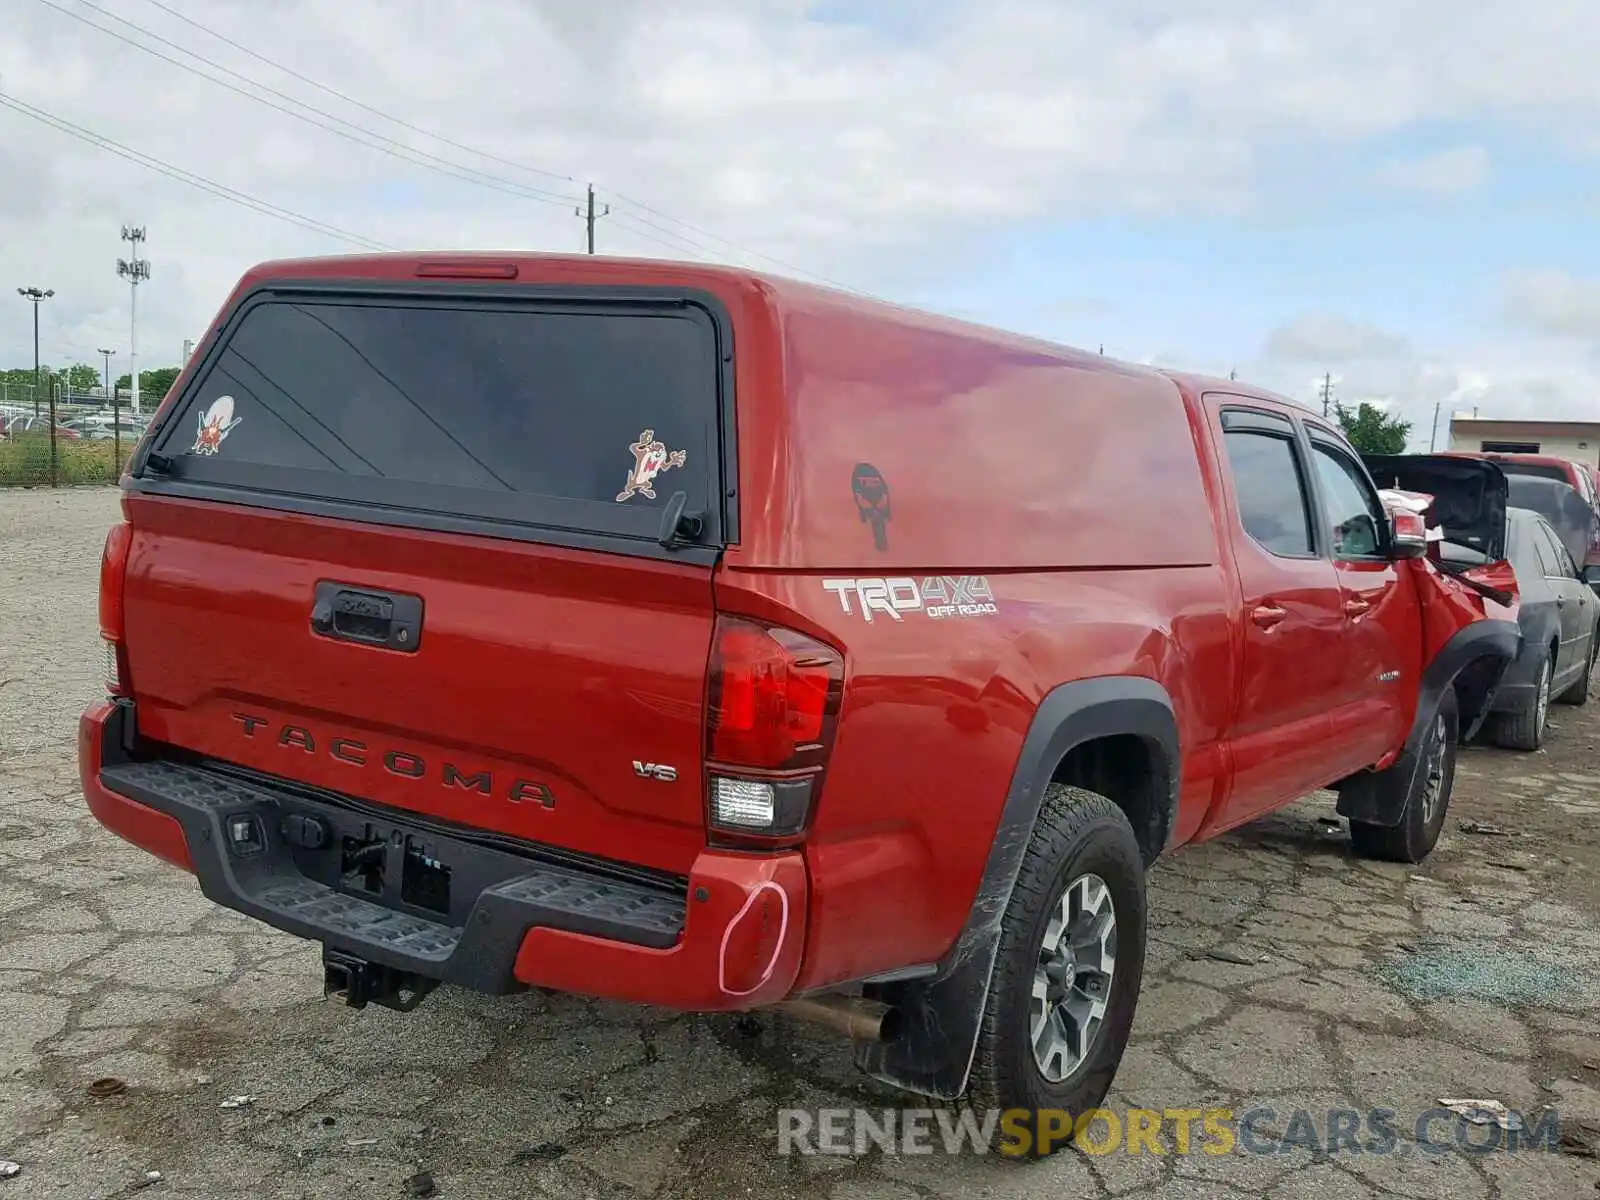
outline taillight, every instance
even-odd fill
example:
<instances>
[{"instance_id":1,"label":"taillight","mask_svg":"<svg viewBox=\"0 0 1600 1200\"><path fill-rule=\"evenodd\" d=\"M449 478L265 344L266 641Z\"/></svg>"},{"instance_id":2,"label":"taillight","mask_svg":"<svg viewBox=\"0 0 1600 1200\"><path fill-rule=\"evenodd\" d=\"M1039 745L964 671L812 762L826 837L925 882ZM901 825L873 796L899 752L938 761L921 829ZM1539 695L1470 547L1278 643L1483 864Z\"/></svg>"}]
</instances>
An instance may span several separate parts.
<instances>
[{"instance_id":1,"label":"taillight","mask_svg":"<svg viewBox=\"0 0 1600 1200\"><path fill-rule=\"evenodd\" d=\"M105 653L105 684L111 695L126 695L128 683L124 637L124 586L132 529L127 522L118 522L108 533L103 551L100 574L99 605L99 625Z\"/></svg>"},{"instance_id":2,"label":"taillight","mask_svg":"<svg viewBox=\"0 0 1600 1200\"><path fill-rule=\"evenodd\" d=\"M843 687L844 663L838 650L791 630L728 616L718 618L709 670L707 739L708 777L708 824L714 833L763 844L795 839L805 831L831 745Z\"/></svg>"}]
</instances>

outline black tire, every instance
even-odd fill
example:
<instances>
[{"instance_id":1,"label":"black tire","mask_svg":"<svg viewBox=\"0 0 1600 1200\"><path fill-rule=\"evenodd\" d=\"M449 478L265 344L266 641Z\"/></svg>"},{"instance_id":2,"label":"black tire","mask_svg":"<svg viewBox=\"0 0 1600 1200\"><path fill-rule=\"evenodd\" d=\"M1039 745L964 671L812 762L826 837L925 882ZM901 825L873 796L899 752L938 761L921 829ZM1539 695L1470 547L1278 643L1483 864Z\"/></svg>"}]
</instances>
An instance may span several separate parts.
<instances>
[{"instance_id":1,"label":"black tire","mask_svg":"<svg viewBox=\"0 0 1600 1200\"><path fill-rule=\"evenodd\" d=\"M1107 797L1083 789L1051 784L1002 919L999 949L987 996L969 1083L969 1102L976 1111L1022 1109L1030 1113L1030 1131L1037 1133L1034 1114L1054 1108L1073 1118L1100 1105L1110 1087L1126 1047L1135 1012L1144 966L1146 909L1144 868L1139 846L1126 815ZM1102 1019L1080 1062L1057 1082L1048 1079L1035 1054L1031 1033L1034 980L1043 963L1041 951L1047 929L1070 885L1089 876L1098 877L1110 899L1115 928L1114 964ZM1017 1154L1017 1144L1005 1145L1004 1131L997 1126L996 1147ZM1025 1157L1042 1157L1037 1139L1029 1137ZM1070 1136L1045 1148L1051 1154L1071 1142ZM1092 983L1093 975L1072 976Z\"/></svg>"},{"instance_id":2,"label":"black tire","mask_svg":"<svg viewBox=\"0 0 1600 1200\"><path fill-rule=\"evenodd\" d=\"M1550 699L1551 660L1547 659L1542 664L1534 695L1517 711L1497 714L1494 739L1500 747L1526 752L1538 751L1544 743Z\"/></svg>"},{"instance_id":3,"label":"black tire","mask_svg":"<svg viewBox=\"0 0 1600 1200\"><path fill-rule=\"evenodd\" d=\"M1421 863L1434 848L1445 824L1452 792L1458 746L1459 716L1454 689L1445 692L1431 726L1424 736L1415 756L1405 755L1394 768L1411 770L1404 812L1398 825L1383 826L1352 820L1349 827L1352 850L1358 857L1404 863Z\"/></svg>"},{"instance_id":4,"label":"black tire","mask_svg":"<svg viewBox=\"0 0 1600 1200\"><path fill-rule=\"evenodd\" d=\"M1597 653L1600 653L1600 646L1595 639L1600 636L1600 629L1591 633L1591 649L1585 664L1582 676L1566 691L1556 698L1555 702L1574 707L1580 707L1588 704L1591 681Z\"/></svg>"}]
</instances>

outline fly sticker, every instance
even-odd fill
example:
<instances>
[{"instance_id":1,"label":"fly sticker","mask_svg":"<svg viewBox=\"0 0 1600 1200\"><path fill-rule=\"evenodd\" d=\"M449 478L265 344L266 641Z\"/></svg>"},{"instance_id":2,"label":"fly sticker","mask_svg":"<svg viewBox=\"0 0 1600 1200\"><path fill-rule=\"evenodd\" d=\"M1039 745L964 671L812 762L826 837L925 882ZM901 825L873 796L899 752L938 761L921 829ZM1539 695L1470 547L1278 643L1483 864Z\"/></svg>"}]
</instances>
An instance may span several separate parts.
<instances>
[{"instance_id":1,"label":"fly sticker","mask_svg":"<svg viewBox=\"0 0 1600 1200\"><path fill-rule=\"evenodd\" d=\"M877 613L900 623L906 613L919 613L936 620L996 615L999 611L989 582L985 576L940 577L917 579L906 577L823 579L823 589L835 594L845 615L859 614L870 624Z\"/></svg>"},{"instance_id":2,"label":"fly sticker","mask_svg":"<svg viewBox=\"0 0 1600 1200\"><path fill-rule=\"evenodd\" d=\"M197 437L190 453L215 456L231 430L239 424L242 419L234 415L235 401L231 396L223 395L214 400L209 407L199 414L197 422Z\"/></svg>"},{"instance_id":3,"label":"fly sticker","mask_svg":"<svg viewBox=\"0 0 1600 1200\"><path fill-rule=\"evenodd\" d=\"M629 447L636 463L628 474L625 489L615 497L617 502L625 501L637 494L653 500L658 497L652 485L655 477L663 471L684 466L686 459L686 450L669 451L664 443L655 439L654 429L644 429L637 441Z\"/></svg>"}]
</instances>

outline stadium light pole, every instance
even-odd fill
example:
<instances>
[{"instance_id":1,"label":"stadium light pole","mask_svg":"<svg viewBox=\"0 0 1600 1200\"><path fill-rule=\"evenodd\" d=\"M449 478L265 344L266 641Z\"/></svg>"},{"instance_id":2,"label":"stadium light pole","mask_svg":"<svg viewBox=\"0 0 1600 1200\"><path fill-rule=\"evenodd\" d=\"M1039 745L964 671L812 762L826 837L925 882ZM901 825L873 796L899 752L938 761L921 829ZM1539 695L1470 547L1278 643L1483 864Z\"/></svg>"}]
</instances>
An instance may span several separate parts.
<instances>
[{"instance_id":1,"label":"stadium light pole","mask_svg":"<svg viewBox=\"0 0 1600 1200\"><path fill-rule=\"evenodd\" d=\"M140 245L146 240L146 228L123 225L120 239L129 242L132 248L130 259L119 259L117 266L118 276L130 280L130 354L131 404L135 417L140 414L139 373L137 356L136 320L137 288L140 283L149 279L151 273L149 260L139 257Z\"/></svg>"},{"instance_id":2,"label":"stadium light pole","mask_svg":"<svg viewBox=\"0 0 1600 1200\"><path fill-rule=\"evenodd\" d=\"M50 289L42 290L36 287L17 288L19 294L30 301L33 306L34 364L34 380L33 397L35 418L40 415L40 393L41 379L39 343L39 308L43 301L53 296L54 292Z\"/></svg>"}]
</instances>

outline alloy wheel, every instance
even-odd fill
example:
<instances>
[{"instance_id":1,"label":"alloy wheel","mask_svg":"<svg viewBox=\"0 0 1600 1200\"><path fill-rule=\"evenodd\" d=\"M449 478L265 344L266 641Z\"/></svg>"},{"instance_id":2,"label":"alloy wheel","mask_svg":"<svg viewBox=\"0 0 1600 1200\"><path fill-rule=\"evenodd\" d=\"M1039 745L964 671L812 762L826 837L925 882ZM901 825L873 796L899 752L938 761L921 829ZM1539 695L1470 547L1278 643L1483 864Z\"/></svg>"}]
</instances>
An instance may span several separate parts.
<instances>
[{"instance_id":1,"label":"alloy wheel","mask_svg":"<svg viewBox=\"0 0 1600 1200\"><path fill-rule=\"evenodd\" d=\"M1097 875L1087 873L1072 880L1063 891L1047 923L1039 950L1030 1006L1030 1038L1036 1063L1047 1082L1058 1083L1070 1077L1091 1055L1104 1021L1116 967L1117 939L1116 909L1106 882Z\"/></svg>"}]
</instances>

